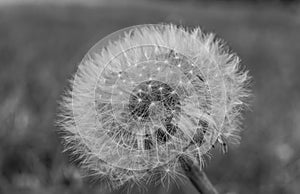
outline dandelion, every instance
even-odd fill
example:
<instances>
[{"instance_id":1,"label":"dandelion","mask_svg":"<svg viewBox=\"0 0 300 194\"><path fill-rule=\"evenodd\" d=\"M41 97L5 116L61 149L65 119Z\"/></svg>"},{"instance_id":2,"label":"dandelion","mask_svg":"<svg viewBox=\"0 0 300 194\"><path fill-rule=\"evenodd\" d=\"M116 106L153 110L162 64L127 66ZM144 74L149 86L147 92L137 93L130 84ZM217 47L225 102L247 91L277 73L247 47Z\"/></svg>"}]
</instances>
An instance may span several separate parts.
<instances>
[{"instance_id":1,"label":"dandelion","mask_svg":"<svg viewBox=\"0 0 300 194\"><path fill-rule=\"evenodd\" d=\"M142 25L128 28L117 32L98 42L86 55L79 66L77 72L71 82L72 88L63 98L60 104L61 114L58 122L62 130L68 133L64 136L66 150L70 150L80 159L82 167L87 169L92 174L108 180L110 186L114 188L129 182L141 183L156 180L161 181L175 179L181 175L180 163L183 157L196 165L200 170L203 166L204 158L215 144L222 143L223 151L227 150L227 142L238 143L239 137L240 115L245 106L245 101L249 94L247 87L249 79L248 73L240 68L239 59L236 55L228 51L221 40L216 39L213 34L205 34L198 28L191 30L173 25Z\"/></svg>"}]
</instances>

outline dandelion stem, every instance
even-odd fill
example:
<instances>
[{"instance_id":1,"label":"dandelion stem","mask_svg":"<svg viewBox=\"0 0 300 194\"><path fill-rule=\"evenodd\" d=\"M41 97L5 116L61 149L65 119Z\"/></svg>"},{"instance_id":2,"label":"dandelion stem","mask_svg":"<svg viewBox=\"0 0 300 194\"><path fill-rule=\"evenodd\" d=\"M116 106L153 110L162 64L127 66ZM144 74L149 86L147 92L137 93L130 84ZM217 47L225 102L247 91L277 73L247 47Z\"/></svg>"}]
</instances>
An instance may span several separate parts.
<instances>
[{"instance_id":1,"label":"dandelion stem","mask_svg":"<svg viewBox=\"0 0 300 194\"><path fill-rule=\"evenodd\" d=\"M180 157L179 160L184 171L186 175L190 180L194 186L199 192L201 194L218 194L217 190L214 187L206 175L204 171L200 170L192 161L186 158L182 157Z\"/></svg>"}]
</instances>

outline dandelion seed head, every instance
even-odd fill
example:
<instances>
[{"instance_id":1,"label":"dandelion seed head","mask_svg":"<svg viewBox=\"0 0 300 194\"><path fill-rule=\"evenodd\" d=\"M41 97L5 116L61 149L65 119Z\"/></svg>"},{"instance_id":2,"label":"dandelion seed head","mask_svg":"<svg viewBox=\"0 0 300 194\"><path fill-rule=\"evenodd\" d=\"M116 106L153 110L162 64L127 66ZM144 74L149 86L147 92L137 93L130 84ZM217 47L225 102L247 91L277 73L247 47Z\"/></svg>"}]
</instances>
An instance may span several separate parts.
<instances>
[{"instance_id":1,"label":"dandelion seed head","mask_svg":"<svg viewBox=\"0 0 300 194\"><path fill-rule=\"evenodd\" d=\"M178 168L178 156L183 155L198 163L203 164L203 156L208 153L211 148L220 137L233 141L237 141L240 124L240 113L245 106L245 101L249 93L247 86L249 79L248 73L240 68L239 59L236 55L226 51L220 41L216 40L212 34L203 34L199 28L189 30L173 25L144 25L129 28L109 36L95 45L86 55L79 66L72 82L72 89L63 99L61 103L62 114L58 122L62 129L69 134L64 136L66 149L70 149L82 159L82 166L100 177L108 177L113 188L131 181L135 182L150 180L154 172L158 170L164 178L168 174L180 174Z\"/></svg>"}]
</instances>

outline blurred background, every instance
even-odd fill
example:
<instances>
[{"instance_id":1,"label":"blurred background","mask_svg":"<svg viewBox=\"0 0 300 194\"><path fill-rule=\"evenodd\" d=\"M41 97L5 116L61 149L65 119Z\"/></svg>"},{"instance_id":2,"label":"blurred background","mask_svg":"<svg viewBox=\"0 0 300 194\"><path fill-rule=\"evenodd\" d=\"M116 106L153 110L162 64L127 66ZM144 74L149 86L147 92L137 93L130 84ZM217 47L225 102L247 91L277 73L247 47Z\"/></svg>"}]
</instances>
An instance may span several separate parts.
<instances>
[{"instance_id":1,"label":"blurred background","mask_svg":"<svg viewBox=\"0 0 300 194\"><path fill-rule=\"evenodd\" d=\"M251 111L246 113L243 125L242 140L240 146L231 146L228 153L224 155L218 149L214 150L212 158L207 161L206 173L220 193L235 194L283 194L287 193L296 194L300 193L300 48L300 6L297 0L158 0L51 0L0 0L0 194L54 194L67 193L74 194L123 193L125 190L110 192L87 179L81 177L79 169L62 150L59 136L54 125L57 109L57 101L68 84L67 80L71 77L80 61L89 48L106 35L122 28L138 24L153 23L173 23L191 27L200 25L204 31L216 33L218 37L225 39L231 48L239 54L242 61L253 77L253 97ZM168 190L160 187L150 187L148 193L182 193L191 194L197 192L189 182L169 185ZM133 189L132 193L139 193Z\"/></svg>"}]
</instances>

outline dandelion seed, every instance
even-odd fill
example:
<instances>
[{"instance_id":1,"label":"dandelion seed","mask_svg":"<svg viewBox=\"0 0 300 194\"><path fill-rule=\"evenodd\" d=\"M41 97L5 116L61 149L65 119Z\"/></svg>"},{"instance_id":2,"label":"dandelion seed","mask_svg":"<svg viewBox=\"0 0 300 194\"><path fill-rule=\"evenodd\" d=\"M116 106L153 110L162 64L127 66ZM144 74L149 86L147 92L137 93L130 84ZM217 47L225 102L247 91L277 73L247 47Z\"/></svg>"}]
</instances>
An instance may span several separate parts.
<instances>
[{"instance_id":1,"label":"dandelion seed","mask_svg":"<svg viewBox=\"0 0 300 194\"><path fill-rule=\"evenodd\" d=\"M72 88L61 102L61 118L58 122L62 130L69 133L64 137L66 150L71 150L82 159L81 166L101 177L107 177L113 187L117 187L129 182L149 182L156 172L160 172L161 177L175 177L180 175L178 155L182 155L203 166L203 158L217 141L222 143L224 152L228 150L225 142L236 142L238 138L240 113L245 106L245 101L248 96L247 84L249 80L248 73L239 67L239 58L235 55L226 51L219 41L215 40L211 34L207 35L203 34L199 28L189 30L173 25L144 25L133 27L117 32L113 37L120 36L117 40L112 41L109 36L95 45L86 55L79 66L72 83ZM155 77L149 76L155 74Z\"/></svg>"}]
</instances>

